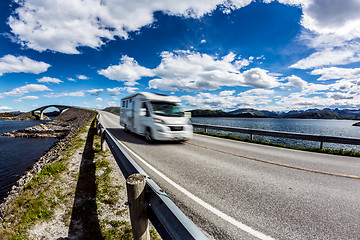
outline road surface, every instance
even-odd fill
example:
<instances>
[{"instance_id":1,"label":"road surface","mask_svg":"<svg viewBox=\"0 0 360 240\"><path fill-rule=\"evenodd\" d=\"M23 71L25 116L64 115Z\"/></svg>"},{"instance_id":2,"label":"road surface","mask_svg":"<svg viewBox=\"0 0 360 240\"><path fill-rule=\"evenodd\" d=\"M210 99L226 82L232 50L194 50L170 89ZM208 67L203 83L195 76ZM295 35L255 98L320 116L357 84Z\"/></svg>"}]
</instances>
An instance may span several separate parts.
<instances>
[{"instance_id":1,"label":"road surface","mask_svg":"<svg viewBox=\"0 0 360 240\"><path fill-rule=\"evenodd\" d=\"M119 141L139 164L171 198L190 219L210 238L217 239L360 239L360 158L346 157L299 151L199 135L195 134L193 139L184 143L148 143L140 136L125 132L119 124L119 116L101 111L101 122Z\"/></svg>"}]
</instances>

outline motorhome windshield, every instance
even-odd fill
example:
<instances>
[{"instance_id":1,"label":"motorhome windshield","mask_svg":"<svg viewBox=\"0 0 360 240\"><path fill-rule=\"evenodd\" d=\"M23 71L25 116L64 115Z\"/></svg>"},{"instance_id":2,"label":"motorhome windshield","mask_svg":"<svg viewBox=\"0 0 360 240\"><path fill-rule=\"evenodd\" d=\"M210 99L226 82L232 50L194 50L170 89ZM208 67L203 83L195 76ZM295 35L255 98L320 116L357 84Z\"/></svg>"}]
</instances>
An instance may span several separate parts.
<instances>
[{"instance_id":1,"label":"motorhome windshield","mask_svg":"<svg viewBox=\"0 0 360 240\"><path fill-rule=\"evenodd\" d=\"M153 111L154 114L162 116L175 117L180 117L184 116L184 113L179 107L176 103L164 102L151 102L151 104Z\"/></svg>"}]
</instances>

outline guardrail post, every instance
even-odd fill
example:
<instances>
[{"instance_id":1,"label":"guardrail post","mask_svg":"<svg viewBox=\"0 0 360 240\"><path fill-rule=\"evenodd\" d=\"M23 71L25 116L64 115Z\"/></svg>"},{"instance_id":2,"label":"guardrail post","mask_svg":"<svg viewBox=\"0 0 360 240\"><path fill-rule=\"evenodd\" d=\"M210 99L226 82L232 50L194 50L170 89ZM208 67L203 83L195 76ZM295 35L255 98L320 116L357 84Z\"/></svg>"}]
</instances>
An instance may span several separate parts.
<instances>
[{"instance_id":1,"label":"guardrail post","mask_svg":"<svg viewBox=\"0 0 360 240\"><path fill-rule=\"evenodd\" d=\"M323 141L321 141L320 144L320 149L323 149Z\"/></svg>"},{"instance_id":2,"label":"guardrail post","mask_svg":"<svg viewBox=\"0 0 360 240\"><path fill-rule=\"evenodd\" d=\"M133 235L134 240L149 240L150 238L149 228L149 224L146 212L147 202L146 204L145 192L146 178L144 175L136 173L129 176L126 181L129 206L131 223L132 227Z\"/></svg>"},{"instance_id":3,"label":"guardrail post","mask_svg":"<svg viewBox=\"0 0 360 240\"><path fill-rule=\"evenodd\" d=\"M96 128L97 132L96 132L98 136L100 132L99 133L100 128L100 124L97 118L96 121Z\"/></svg>"},{"instance_id":4,"label":"guardrail post","mask_svg":"<svg viewBox=\"0 0 360 240\"><path fill-rule=\"evenodd\" d=\"M101 142L101 151L104 151L104 146L105 134L105 130L103 129L100 130Z\"/></svg>"},{"instance_id":5,"label":"guardrail post","mask_svg":"<svg viewBox=\"0 0 360 240\"><path fill-rule=\"evenodd\" d=\"M250 140L253 140L253 134L250 134Z\"/></svg>"},{"instance_id":6,"label":"guardrail post","mask_svg":"<svg viewBox=\"0 0 360 240\"><path fill-rule=\"evenodd\" d=\"M207 132L207 128L205 126L204 131L206 134Z\"/></svg>"}]
</instances>

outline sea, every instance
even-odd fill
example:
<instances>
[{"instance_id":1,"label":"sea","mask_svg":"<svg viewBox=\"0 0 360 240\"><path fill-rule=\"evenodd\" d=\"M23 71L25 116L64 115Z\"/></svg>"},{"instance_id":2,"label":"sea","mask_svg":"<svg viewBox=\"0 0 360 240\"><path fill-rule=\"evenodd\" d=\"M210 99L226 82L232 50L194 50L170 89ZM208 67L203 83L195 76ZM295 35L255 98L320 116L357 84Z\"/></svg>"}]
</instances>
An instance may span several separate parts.
<instances>
[{"instance_id":1,"label":"sea","mask_svg":"<svg viewBox=\"0 0 360 240\"><path fill-rule=\"evenodd\" d=\"M56 140L56 138L13 138L5 136L0 136L0 203L3 201L7 194L7 193L16 182L24 173L28 169L44 154L44 152L52 146ZM8 121L0 120L0 133L2 133L22 129L42 123L47 121Z\"/></svg>"},{"instance_id":2,"label":"sea","mask_svg":"<svg viewBox=\"0 0 360 240\"><path fill-rule=\"evenodd\" d=\"M190 119L193 123L242 128L273 131L286 132L300 133L317 135L330 136L354 138L360 138L360 126L353 126L353 124L360 121L348 120L338 120L316 119L303 119L269 118L224 118L220 117L212 118L194 117ZM319 142L290 139L262 136L258 136L254 135L253 139L293 146L306 147L312 147L319 148L320 144ZM324 148L335 149L340 149L350 151L355 151L360 152L360 146L352 145L328 143L324 143ZM208 132L224 134L230 134L229 132L218 131L209 129ZM231 133L231 134L238 135L242 137L249 138L249 134Z\"/></svg>"}]
</instances>

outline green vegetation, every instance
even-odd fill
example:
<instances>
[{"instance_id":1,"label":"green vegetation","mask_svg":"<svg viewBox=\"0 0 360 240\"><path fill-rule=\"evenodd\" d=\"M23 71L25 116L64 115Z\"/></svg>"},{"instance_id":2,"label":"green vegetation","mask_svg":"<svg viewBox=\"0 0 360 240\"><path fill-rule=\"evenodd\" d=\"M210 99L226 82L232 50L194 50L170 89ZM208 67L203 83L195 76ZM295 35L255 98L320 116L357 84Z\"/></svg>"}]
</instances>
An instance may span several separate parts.
<instances>
[{"instance_id":1,"label":"green vegetation","mask_svg":"<svg viewBox=\"0 0 360 240\"><path fill-rule=\"evenodd\" d=\"M0 118L10 117L14 117L16 116L10 113L5 113L7 112L3 113L0 113Z\"/></svg>"},{"instance_id":2,"label":"green vegetation","mask_svg":"<svg viewBox=\"0 0 360 240\"><path fill-rule=\"evenodd\" d=\"M229 139L241 141L254 143L266 145L279 147L293 149L307 151L323 153L331 154L335 155L339 155L356 157L360 157L360 153L358 152L353 151L337 150L328 149L312 148L307 148L295 146L289 146L282 144L280 144L272 143L260 140L253 140L230 134L226 135L222 134L208 133L201 131L193 131L196 133L205 135L212 136Z\"/></svg>"},{"instance_id":3,"label":"green vegetation","mask_svg":"<svg viewBox=\"0 0 360 240\"><path fill-rule=\"evenodd\" d=\"M80 137L80 133L87 132L87 128L90 124L90 121L82 127L82 128L73 138L69 144L67 150L62 152L60 157L55 161L47 165L26 184L21 193L16 197L14 199L12 203L5 211L5 216L2 223L4 228L0 229L0 239L18 240L23 239L29 239L27 231L28 229L39 221L45 221L51 219L57 206L65 201L69 194L63 190L61 185L67 185L68 183L62 181L60 176L68 170L68 161L73 155L75 150L84 146L85 140Z\"/></svg>"}]
</instances>

